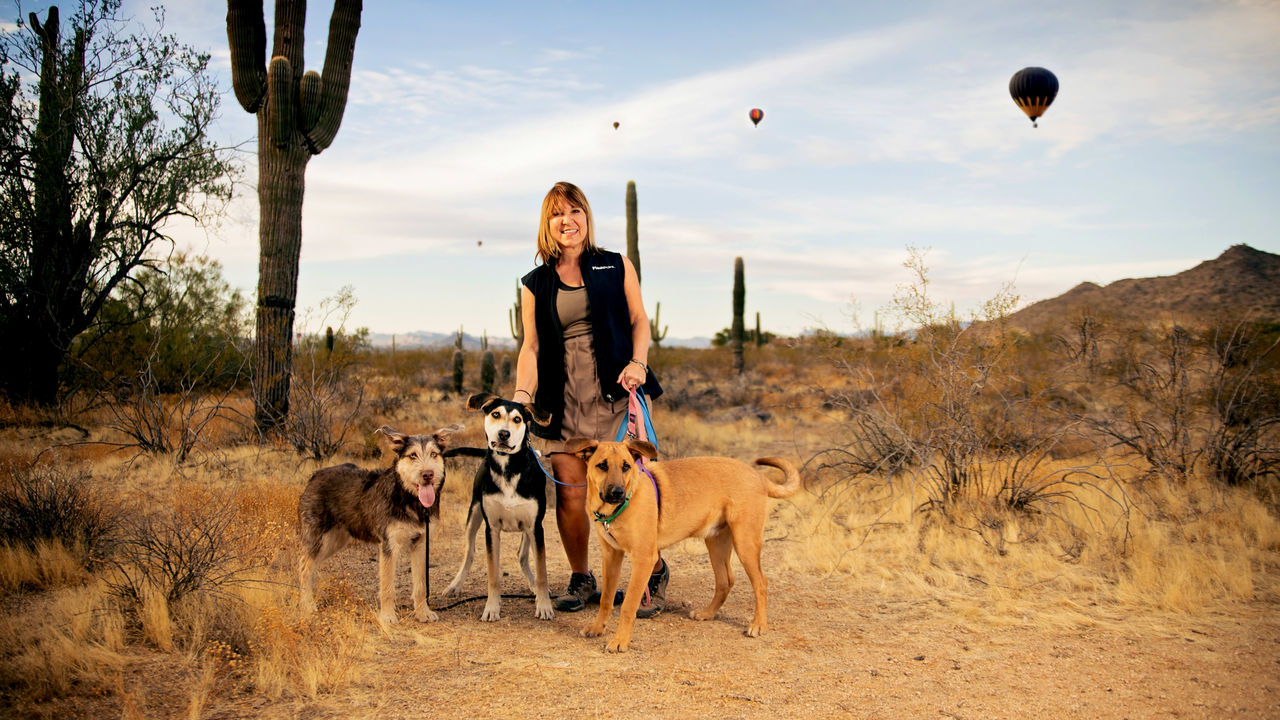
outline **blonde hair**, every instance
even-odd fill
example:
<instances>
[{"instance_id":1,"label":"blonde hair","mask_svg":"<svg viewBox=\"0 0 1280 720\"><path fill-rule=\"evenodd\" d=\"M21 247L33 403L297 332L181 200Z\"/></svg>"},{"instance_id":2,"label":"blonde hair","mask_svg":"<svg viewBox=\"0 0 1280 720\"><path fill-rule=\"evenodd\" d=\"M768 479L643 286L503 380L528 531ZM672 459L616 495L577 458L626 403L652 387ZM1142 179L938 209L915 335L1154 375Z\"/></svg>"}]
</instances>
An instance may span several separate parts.
<instances>
[{"instance_id":1,"label":"blonde hair","mask_svg":"<svg viewBox=\"0 0 1280 720\"><path fill-rule=\"evenodd\" d=\"M562 205L578 207L586 213L587 234L583 253L592 253L598 250L594 242L595 235L593 215L586 197L582 190L571 183L562 181L554 184L544 198L541 209L537 239L538 257L546 264L552 264L560 257L560 248L550 234L549 227L549 220L554 212Z\"/></svg>"}]
</instances>

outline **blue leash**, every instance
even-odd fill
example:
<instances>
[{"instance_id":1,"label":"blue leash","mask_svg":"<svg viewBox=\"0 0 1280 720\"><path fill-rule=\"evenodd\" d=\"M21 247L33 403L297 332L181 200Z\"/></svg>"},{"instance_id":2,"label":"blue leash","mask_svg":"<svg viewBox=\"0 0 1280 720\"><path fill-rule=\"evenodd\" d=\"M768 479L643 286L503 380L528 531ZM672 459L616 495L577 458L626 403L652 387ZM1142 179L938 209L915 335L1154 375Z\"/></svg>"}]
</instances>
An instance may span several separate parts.
<instances>
[{"instance_id":1,"label":"blue leash","mask_svg":"<svg viewBox=\"0 0 1280 720\"><path fill-rule=\"evenodd\" d=\"M642 423L648 441L654 446L655 450L659 448L656 433L653 428L649 407L642 387L635 387L634 392L634 398L640 410L640 418L635 417L628 405L628 422L621 425L615 438L616 442L622 442L627 436L638 437L637 433L629 433L629 426L634 425L638 426Z\"/></svg>"},{"instance_id":2,"label":"blue leash","mask_svg":"<svg viewBox=\"0 0 1280 720\"><path fill-rule=\"evenodd\" d=\"M587 483L579 484L572 484L561 482L545 469L541 462L541 453L534 449L535 461L546 477L556 484L567 487L585 487Z\"/></svg>"}]
</instances>

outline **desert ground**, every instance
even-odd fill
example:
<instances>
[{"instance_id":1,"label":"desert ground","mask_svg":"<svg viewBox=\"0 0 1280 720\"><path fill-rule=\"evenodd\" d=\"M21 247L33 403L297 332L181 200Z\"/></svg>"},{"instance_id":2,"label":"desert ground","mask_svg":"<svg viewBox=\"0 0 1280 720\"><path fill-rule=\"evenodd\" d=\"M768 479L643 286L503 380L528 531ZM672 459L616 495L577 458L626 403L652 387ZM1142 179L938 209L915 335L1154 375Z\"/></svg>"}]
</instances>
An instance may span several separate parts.
<instances>
[{"instance_id":1,"label":"desert ground","mask_svg":"<svg viewBox=\"0 0 1280 720\"><path fill-rule=\"evenodd\" d=\"M111 590L111 569L84 570L55 553L5 551L0 656L0 716L16 718L239 718L614 717L624 713L657 718L1165 718L1280 717L1280 529L1272 502L1256 488L1223 488L1136 479L1142 468L1129 460L1114 462L1108 485L1076 486L1071 500L1042 505L1040 513L1010 514L977 502L932 512L920 501L928 488L910 478L836 477L818 471L815 456L847 439L846 416L820 401L822 378L794 375L787 357L760 356L746 379L724 384L694 362L669 375L669 400L655 402L655 424L670 456L719 454L745 459L782 454L805 466L806 488L792 498L772 501L763 556L769 583L769 630L757 639L743 635L752 610L749 583L735 559L735 587L715 620L694 622L687 613L710 598L712 576L701 540L684 541L663 552L672 569L666 613L637 623L629 652L610 655L603 639L578 635L593 609L540 621L514 556L516 535L505 536L502 618L481 623L484 563L474 565L459 604L441 596L462 559L465 503L476 460L451 460L439 525L431 543L431 604L441 612L438 623L413 621L406 565L397 572L399 624L378 624L375 548L354 544L321 568L317 614L303 618L296 609L296 497L315 468L348 460L371 467L384 462L365 438L383 421L411 433L466 421L459 444L479 445L479 419L467 416L462 399L426 381L408 402L355 428L344 450L325 460L307 459L282 443L246 444L228 422L224 437L185 461L82 441L116 437L109 423L68 428L16 415L0 430L4 458L52 468L87 468L79 478L112 502L197 518L210 506L235 509L224 531L247 568L171 605L150 595L132 608ZM563 591L568 572L550 511L546 521L552 594Z\"/></svg>"}]
</instances>

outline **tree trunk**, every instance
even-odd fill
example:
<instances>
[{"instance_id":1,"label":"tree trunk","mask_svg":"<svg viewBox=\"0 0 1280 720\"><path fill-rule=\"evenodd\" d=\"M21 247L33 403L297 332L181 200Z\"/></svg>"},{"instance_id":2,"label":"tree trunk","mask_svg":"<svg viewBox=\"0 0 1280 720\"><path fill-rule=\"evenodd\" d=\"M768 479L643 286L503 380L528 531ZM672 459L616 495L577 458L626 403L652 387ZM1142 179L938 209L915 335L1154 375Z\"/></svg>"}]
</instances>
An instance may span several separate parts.
<instances>
[{"instance_id":1,"label":"tree trunk","mask_svg":"<svg viewBox=\"0 0 1280 720\"><path fill-rule=\"evenodd\" d=\"M259 160L260 246L254 390L255 398L255 423L263 431L275 428L288 417L295 312L301 243L302 206L305 187L305 169L311 156L299 141L281 150L268 140L260 143ZM259 114L259 138L270 137L268 113Z\"/></svg>"},{"instance_id":2,"label":"tree trunk","mask_svg":"<svg viewBox=\"0 0 1280 720\"><path fill-rule=\"evenodd\" d=\"M58 7L51 7L43 25L35 13L29 15L31 31L40 39L39 113L32 146L34 169L32 244L29 266L32 279L27 294L19 301L14 326L6 329L11 346L5 363L6 391L12 401L51 405L56 402L60 384L59 367L69 351L71 341L86 323L76 280L84 277L89 247L87 229L74 227L68 168L76 131L83 80L85 42L84 31L76 27L73 46L64 58L62 51Z\"/></svg>"}]
</instances>

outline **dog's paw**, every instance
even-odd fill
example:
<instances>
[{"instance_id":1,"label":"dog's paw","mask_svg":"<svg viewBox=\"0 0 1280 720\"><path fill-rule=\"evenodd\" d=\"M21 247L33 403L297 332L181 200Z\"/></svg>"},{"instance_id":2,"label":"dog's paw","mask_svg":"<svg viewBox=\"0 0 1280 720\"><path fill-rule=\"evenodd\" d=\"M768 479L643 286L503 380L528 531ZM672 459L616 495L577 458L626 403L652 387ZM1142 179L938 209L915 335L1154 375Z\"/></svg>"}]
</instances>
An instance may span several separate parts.
<instances>
[{"instance_id":1,"label":"dog's paw","mask_svg":"<svg viewBox=\"0 0 1280 720\"><path fill-rule=\"evenodd\" d=\"M694 620L701 621L712 620L715 616L716 612L708 612L705 610L694 610L689 612L689 617Z\"/></svg>"},{"instance_id":2,"label":"dog's paw","mask_svg":"<svg viewBox=\"0 0 1280 720\"><path fill-rule=\"evenodd\" d=\"M535 608L535 615L538 619L545 620L551 620L555 618L555 613L553 605L549 599L544 602L538 601Z\"/></svg>"},{"instance_id":3,"label":"dog's paw","mask_svg":"<svg viewBox=\"0 0 1280 720\"><path fill-rule=\"evenodd\" d=\"M619 653L626 652L629 647L629 639L623 640L615 636L606 646L606 650L610 653Z\"/></svg>"},{"instance_id":4,"label":"dog's paw","mask_svg":"<svg viewBox=\"0 0 1280 720\"><path fill-rule=\"evenodd\" d=\"M500 606L496 605L486 605L483 611L480 619L485 622L494 622L500 620Z\"/></svg>"},{"instance_id":5,"label":"dog's paw","mask_svg":"<svg viewBox=\"0 0 1280 720\"><path fill-rule=\"evenodd\" d=\"M461 595L461 584L456 585L452 584L445 589L444 593L444 597L455 598Z\"/></svg>"},{"instance_id":6,"label":"dog's paw","mask_svg":"<svg viewBox=\"0 0 1280 720\"><path fill-rule=\"evenodd\" d=\"M757 624L754 623L749 626L745 632L745 635L749 637L759 637L767 628L767 624L763 623Z\"/></svg>"},{"instance_id":7,"label":"dog's paw","mask_svg":"<svg viewBox=\"0 0 1280 720\"><path fill-rule=\"evenodd\" d=\"M400 621L394 611L391 612L384 612L378 614L378 621L386 625L395 625Z\"/></svg>"},{"instance_id":8,"label":"dog's paw","mask_svg":"<svg viewBox=\"0 0 1280 720\"><path fill-rule=\"evenodd\" d=\"M593 622L581 628L580 633L581 637L591 638L598 637L603 634L604 628L604 624Z\"/></svg>"},{"instance_id":9,"label":"dog's paw","mask_svg":"<svg viewBox=\"0 0 1280 720\"><path fill-rule=\"evenodd\" d=\"M428 607L424 607L415 611L415 619L419 622L435 622L439 620L439 615Z\"/></svg>"}]
</instances>

